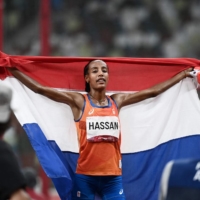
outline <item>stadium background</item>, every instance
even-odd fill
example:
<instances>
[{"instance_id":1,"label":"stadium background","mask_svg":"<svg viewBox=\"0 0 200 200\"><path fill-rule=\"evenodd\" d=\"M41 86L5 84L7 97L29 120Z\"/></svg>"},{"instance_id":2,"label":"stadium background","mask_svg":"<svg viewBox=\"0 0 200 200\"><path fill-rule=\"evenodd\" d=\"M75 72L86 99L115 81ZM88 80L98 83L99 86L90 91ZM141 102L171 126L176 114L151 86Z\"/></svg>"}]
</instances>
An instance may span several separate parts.
<instances>
[{"instance_id":1,"label":"stadium background","mask_svg":"<svg viewBox=\"0 0 200 200\"><path fill-rule=\"evenodd\" d=\"M161 0L157 1L151 0L117 0L113 1L105 0L89 0L85 1L77 0L6 0L0 0L0 19L1 23L0 44L0 50L8 54L17 55L40 55L63 56L98 56L137 57L163 57L167 58L174 57L181 57L200 58L200 2L197 0ZM43 185L39 184L38 189L46 195L48 199L56 199L57 195L51 182L44 174L41 168L25 134L16 119L13 119L13 125L8 131L5 136L5 140L11 144L17 155L22 168L27 166L36 169Z\"/></svg>"}]
</instances>

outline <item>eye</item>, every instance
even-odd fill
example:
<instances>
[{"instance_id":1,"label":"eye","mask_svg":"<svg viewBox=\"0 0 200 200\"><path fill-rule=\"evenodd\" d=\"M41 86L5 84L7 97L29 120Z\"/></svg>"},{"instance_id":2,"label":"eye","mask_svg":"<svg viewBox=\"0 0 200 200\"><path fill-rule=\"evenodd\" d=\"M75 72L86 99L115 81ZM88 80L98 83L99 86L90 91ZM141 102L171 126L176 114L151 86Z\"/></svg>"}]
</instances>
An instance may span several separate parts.
<instances>
[{"instance_id":1,"label":"eye","mask_svg":"<svg viewBox=\"0 0 200 200\"><path fill-rule=\"evenodd\" d=\"M107 68L103 68L102 71L102 72L107 73L108 72Z\"/></svg>"},{"instance_id":2,"label":"eye","mask_svg":"<svg viewBox=\"0 0 200 200\"><path fill-rule=\"evenodd\" d=\"M93 69L92 72L93 73L97 73L99 71L97 69Z\"/></svg>"}]
</instances>

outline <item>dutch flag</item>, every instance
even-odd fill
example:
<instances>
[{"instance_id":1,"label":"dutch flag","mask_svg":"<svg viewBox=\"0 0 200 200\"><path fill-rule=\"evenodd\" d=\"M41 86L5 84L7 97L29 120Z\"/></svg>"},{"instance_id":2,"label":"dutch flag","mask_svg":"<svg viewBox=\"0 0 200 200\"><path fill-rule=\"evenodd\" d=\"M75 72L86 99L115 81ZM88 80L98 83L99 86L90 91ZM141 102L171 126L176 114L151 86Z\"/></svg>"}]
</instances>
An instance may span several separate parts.
<instances>
[{"instance_id":1,"label":"dutch flag","mask_svg":"<svg viewBox=\"0 0 200 200\"><path fill-rule=\"evenodd\" d=\"M177 159L190 158L200 158L200 104L195 85L192 79L186 78L162 94L158 96L123 108L120 113L120 118L122 130L122 146L121 144L124 192L127 200L154 200L158 199L160 178L164 167L168 161ZM84 86L83 69L86 63L94 58L56 57L12 56L0 53L0 80L12 88L14 93L12 103L15 110L15 115L26 132L28 137L47 176L51 178L62 200L70 199L70 193L73 183L73 176L75 171L78 154L78 147L76 131L71 110L67 105L55 102L43 96L34 93L9 74L5 67L14 66L40 83L47 86L55 88L59 90L84 92ZM117 92L136 92L154 85L171 77L182 70L191 67L199 67L200 61L195 59L166 59L114 58L97 58L105 60L109 67L110 79L107 95Z\"/></svg>"}]
</instances>

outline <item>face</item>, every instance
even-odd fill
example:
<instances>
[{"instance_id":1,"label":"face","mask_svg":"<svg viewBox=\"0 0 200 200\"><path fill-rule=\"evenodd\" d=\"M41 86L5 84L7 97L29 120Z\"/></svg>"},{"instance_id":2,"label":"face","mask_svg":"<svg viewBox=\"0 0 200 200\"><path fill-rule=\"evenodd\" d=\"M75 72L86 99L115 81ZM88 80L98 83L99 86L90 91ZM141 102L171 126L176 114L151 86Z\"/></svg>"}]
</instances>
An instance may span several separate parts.
<instances>
[{"instance_id":1,"label":"face","mask_svg":"<svg viewBox=\"0 0 200 200\"><path fill-rule=\"evenodd\" d=\"M89 83L91 89L102 90L106 88L108 81L109 77L108 68L105 62L101 60L95 60L90 63L88 73L85 77L85 81Z\"/></svg>"}]
</instances>

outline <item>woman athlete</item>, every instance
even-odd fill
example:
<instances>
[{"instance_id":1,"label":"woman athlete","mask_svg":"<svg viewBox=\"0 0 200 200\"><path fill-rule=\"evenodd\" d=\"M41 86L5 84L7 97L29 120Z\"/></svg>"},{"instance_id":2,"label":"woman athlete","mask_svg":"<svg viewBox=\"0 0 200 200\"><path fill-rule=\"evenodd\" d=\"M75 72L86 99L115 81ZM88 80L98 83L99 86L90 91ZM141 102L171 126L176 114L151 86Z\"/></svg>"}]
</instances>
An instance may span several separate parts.
<instances>
[{"instance_id":1,"label":"woman athlete","mask_svg":"<svg viewBox=\"0 0 200 200\"><path fill-rule=\"evenodd\" d=\"M84 199L91 200L95 199L95 194L97 193L101 196L103 200L111 199L116 200L125 200L125 196L123 190L121 173L122 173L120 142L121 135L120 130L119 113L122 107L139 102L148 98L155 97L168 89L186 77L192 77L190 74L192 68L183 71L166 81L144 90L134 93L117 93L110 96L106 96L106 89L109 79L109 70L107 64L101 60L92 60L84 67L84 76L86 84L86 95L76 92L64 92L48 87L42 85L32 79L15 68L8 68L12 75L33 91L49 98L55 101L69 105L72 111L77 129L77 131L79 142L79 157L77 165L72 196L72 200L80 200Z\"/></svg>"}]
</instances>

